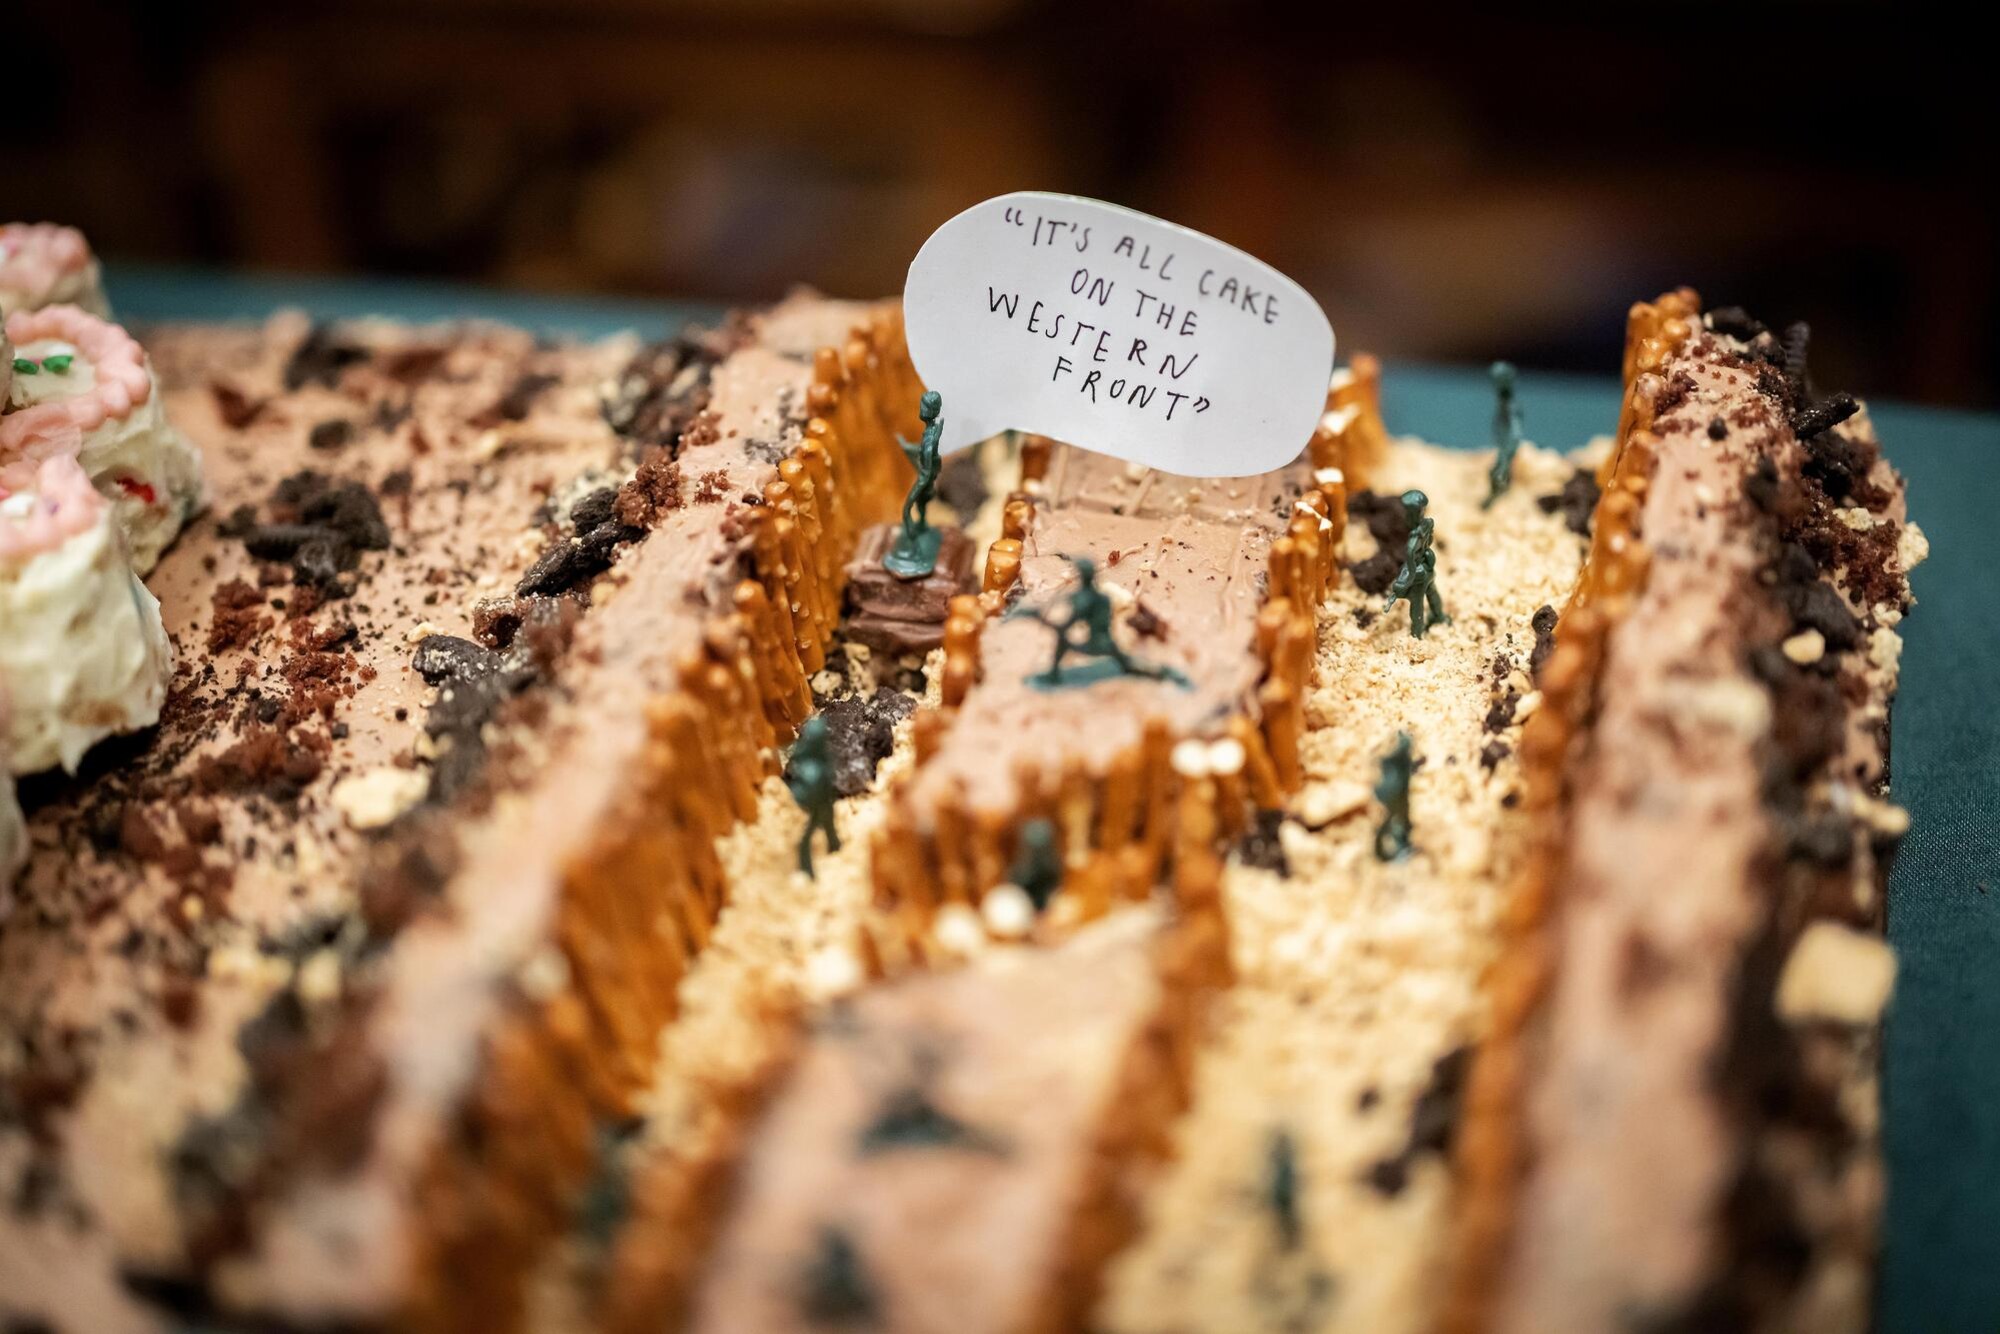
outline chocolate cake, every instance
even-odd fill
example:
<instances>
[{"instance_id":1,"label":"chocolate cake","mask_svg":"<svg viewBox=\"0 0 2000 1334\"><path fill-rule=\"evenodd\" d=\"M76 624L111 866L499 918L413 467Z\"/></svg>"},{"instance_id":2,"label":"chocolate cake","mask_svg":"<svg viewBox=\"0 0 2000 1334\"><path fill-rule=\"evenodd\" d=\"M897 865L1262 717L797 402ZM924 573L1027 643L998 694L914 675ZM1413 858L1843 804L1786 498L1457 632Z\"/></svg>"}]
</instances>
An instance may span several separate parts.
<instances>
[{"instance_id":1,"label":"chocolate cake","mask_svg":"<svg viewBox=\"0 0 2000 1334\"><path fill-rule=\"evenodd\" d=\"M936 574L903 580L879 566L907 485L919 391L894 308L801 295L659 343L550 341L498 326L272 321L125 332L105 322L88 250L59 229L7 229L0 264L13 373L0 439L0 875L18 863L0 939L0 1306L7 1330L1286 1329L1416 1331L1864 1327L1879 1206L1878 1019L1895 971L1881 933L1884 868L1907 821L1886 798L1886 719L1919 535L1860 404L1810 383L1807 339L1675 293L1633 309L1623 412L1611 437L1572 457L1523 444L1507 491L1489 499L1488 457L1389 436L1368 357L1334 377L1320 428L1286 469L1240 480L1178 479L1030 436L947 459L952 527ZM1401 491L1424 490L1446 620L1416 638L1383 599L1417 546ZM837 840L811 841L793 734L824 723ZM1099 597L1098 668L1062 682L1049 623ZM1408 854L1381 839L1397 735L1410 737Z\"/></svg>"}]
</instances>

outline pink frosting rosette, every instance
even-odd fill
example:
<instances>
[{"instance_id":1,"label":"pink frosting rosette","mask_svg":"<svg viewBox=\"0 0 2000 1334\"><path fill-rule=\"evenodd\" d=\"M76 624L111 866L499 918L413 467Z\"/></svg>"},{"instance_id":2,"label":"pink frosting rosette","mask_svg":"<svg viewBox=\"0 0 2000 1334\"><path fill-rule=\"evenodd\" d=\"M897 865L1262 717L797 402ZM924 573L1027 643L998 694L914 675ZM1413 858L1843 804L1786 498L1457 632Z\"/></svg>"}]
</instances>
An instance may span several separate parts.
<instances>
[{"instance_id":1,"label":"pink frosting rosette","mask_svg":"<svg viewBox=\"0 0 2000 1334\"><path fill-rule=\"evenodd\" d=\"M73 445L68 452L57 451L36 465L32 481L16 489L0 483L0 565L19 563L59 548L64 542L90 529L101 517L107 505L77 461Z\"/></svg>"},{"instance_id":2,"label":"pink frosting rosette","mask_svg":"<svg viewBox=\"0 0 2000 1334\"><path fill-rule=\"evenodd\" d=\"M0 460L39 459L30 452L38 440L46 444L58 427L66 425L80 433L92 431L110 420L122 420L152 396L152 383L143 349L124 329L71 306L54 306L10 315L6 321L6 337L17 347L43 340L57 340L74 346L95 371L95 384L88 392L64 399L37 403L0 417Z\"/></svg>"},{"instance_id":3,"label":"pink frosting rosette","mask_svg":"<svg viewBox=\"0 0 2000 1334\"><path fill-rule=\"evenodd\" d=\"M94 259L85 236L75 228L49 223L12 223L0 225L0 305L12 310L31 310L57 300L75 302L101 309L103 297L98 293Z\"/></svg>"}]
</instances>

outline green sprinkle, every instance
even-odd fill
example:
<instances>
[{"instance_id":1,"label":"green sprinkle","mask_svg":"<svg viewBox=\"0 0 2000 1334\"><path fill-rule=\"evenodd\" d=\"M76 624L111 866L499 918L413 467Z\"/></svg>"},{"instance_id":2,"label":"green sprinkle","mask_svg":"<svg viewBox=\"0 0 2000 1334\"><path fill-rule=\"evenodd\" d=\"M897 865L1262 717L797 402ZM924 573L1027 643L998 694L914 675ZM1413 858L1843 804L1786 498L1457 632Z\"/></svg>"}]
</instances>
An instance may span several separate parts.
<instances>
[{"instance_id":1,"label":"green sprinkle","mask_svg":"<svg viewBox=\"0 0 2000 1334\"><path fill-rule=\"evenodd\" d=\"M27 358L15 358L12 363L14 372L23 375L34 375L40 373L41 368L39 364Z\"/></svg>"},{"instance_id":2,"label":"green sprinkle","mask_svg":"<svg viewBox=\"0 0 2000 1334\"><path fill-rule=\"evenodd\" d=\"M41 364L43 368L54 374L65 374L69 371L74 357L70 354L57 354L45 358Z\"/></svg>"}]
</instances>

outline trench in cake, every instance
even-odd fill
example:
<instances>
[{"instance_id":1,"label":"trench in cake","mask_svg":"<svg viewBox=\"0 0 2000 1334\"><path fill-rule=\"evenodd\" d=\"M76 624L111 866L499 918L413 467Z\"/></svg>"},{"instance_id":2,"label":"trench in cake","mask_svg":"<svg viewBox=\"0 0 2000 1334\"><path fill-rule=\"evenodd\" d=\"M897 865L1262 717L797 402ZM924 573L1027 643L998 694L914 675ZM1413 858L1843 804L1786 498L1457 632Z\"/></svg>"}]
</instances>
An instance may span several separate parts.
<instances>
[{"instance_id":1,"label":"trench in cake","mask_svg":"<svg viewBox=\"0 0 2000 1334\"><path fill-rule=\"evenodd\" d=\"M1535 612L1562 597L1577 572L1582 543L1542 498L1558 497L1577 469L1567 458L1526 445L1517 458L1512 490L1491 510L1482 510L1489 456L1398 441L1371 482L1378 494L1351 498L1347 558L1370 583L1377 543L1368 526L1405 486L1425 489L1438 530L1439 586L1452 622L1411 638L1402 606L1382 613L1383 595L1343 578L1323 613L1303 744L1304 786L1240 844L1222 879L1237 970L1197 1054L1194 1102L1175 1127L1173 1163L1147 1200L1140 1237L1112 1266L1097 1326L1114 1330L1281 1328L1386 1331L1427 1329L1446 1240L1451 1179L1445 1154L1469 1047L1483 1031L1480 977L1490 959L1501 884L1518 858L1518 718L1535 707L1526 672L1536 644ZM1411 733L1420 762L1412 787L1414 854L1391 864L1374 858L1376 765L1401 729Z\"/></svg>"},{"instance_id":2,"label":"trench in cake","mask_svg":"<svg viewBox=\"0 0 2000 1334\"><path fill-rule=\"evenodd\" d=\"M1509 938L1493 988L1498 1034L1474 1074L1480 1111L1459 1147L1464 1183L1448 1330L1586 1328L1634 1315L1659 1328L1865 1328L1880 1192L1875 1081L1879 1014L1894 968L1880 932L1886 855L1908 821L1885 804L1887 715L1909 570L1923 549L1864 417L1828 430L1826 400L1806 397L1803 336L1768 337L1737 311L1697 319L1691 292L1634 309L1625 446L1605 506L1627 490L1622 518L1652 550L1651 560L1592 562L1543 679L1549 702L1533 730L1536 853L1512 895ZM1658 866L1669 858L1684 874L1672 899L1658 894ZM1590 1125L1575 1124L1587 1087Z\"/></svg>"},{"instance_id":3,"label":"trench in cake","mask_svg":"<svg viewBox=\"0 0 2000 1334\"><path fill-rule=\"evenodd\" d=\"M641 1117L601 1143L587 1200L565 1245L544 1268L539 1287L549 1305L600 1313L612 1328L655 1328L664 1311L681 1308L722 1209L717 1198L738 1154L751 1109L768 1091L795 1049L801 1012L861 982L853 947L873 909L868 847L883 817L888 793L914 761L908 719L916 707L937 707L937 689L922 657L890 655L848 642L838 630L825 667L811 682L821 717L855 708L859 727L833 722L834 760L844 788L835 809L843 846L815 851L815 879L796 872L796 852L805 817L780 778L766 780L756 818L731 831L720 851L734 892L679 988L677 1012L661 1032L657 1078L640 1100ZM1000 531L1000 509L1018 479L1018 456L1011 444L996 441L946 460L945 512L933 520L957 519L981 552ZM886 754L869 731L890 731Z\"/></svg>"},{"instance_id":4,"label":"trench in cake","mask_svg":"<svg viewBox=\"0 0 2000 1334\"><path fill-rule=\"evenodd\" d=\"M1173 635L1193 637L1198 615L1238 629L1238 639L1219 633L1176 660L1207 690L1177 734L1215 726L1214 714L1245 706L1257 681L1259 662L1251 632L1272 534L1283 532L1305 470L1242 482L1200 482L1152 476L1117 463L1063 450L1034 495L1050 521L1047 547L1095 555L1116 580L1137 579ZM1152 1073L1115 1108L1094 1104L1091 1083L1103 1070L1082 1070L1050 1087L1051 1094L1074 1099L1090 1135L1108 1135L1104 1156L1086 1172L1060 1155L1042 1155L1019 1168L1026 1194L1016 1195L1019 1216L1003 1228L1022 1249L1024 1268L1007 1282L1010 1300L1061 1318L1081 1317L1095 1293L1100 1263L1130 1234L1131 1171L1158 1156L1157 1137L1186 1096L1185 1066L1202 994L1227 972L1216 953L1224 939L1208 915L1187 905L1189 918L1160 939L1171 995L1149 1041L1131 1049L1134 1061L1166 1059L1172 1070ZM737 1216L728 1206L729 1186L741 1158L769 1152L761 1128L745 1149L746 1126L759 1099L782 1081L779 1118L800 1094L785 1072L791 1061L788 1026L754 1026L732 1034L730 1063L749 1058L731 1074L715 1076L716 1058L700 1059L701 1041L683 1047L681 1060L666 1063L669 1125L653 1123L659 1141L641 1156L638 1215L626 1231L608 1287L612 1326L637 1329L682 1311L699 1283L703 1253L720 1218ZM841 958L843 942L771 915L756 923L731 920L744 906L732 904L718 928L718 939L733 932L762 937L769 976L761 996L739 992L733 1022L741 1030L745 1008L754 1013L795 1007L808 960L802 933L827 957ZM869 918L859 902L834 893L827 901L846 904L851 916L841 927L850 941L860 929L889 947L916 942L919 955L939 965L985 948L978 926L950 933L911 926L909 909L927 914L937 903L905 904L899 918ZM1019 757L1032 784L1038 768L1055 772L1087 746L1104 752L1104 740L1061 725L1052 738L1010 729L1003 748ZM960 708L1005 713L1022 702L1014 678L1028 670L1022 663L987 651L985 680L970 689ZM758 1225L732 1223L728 1248L715 1262L723 1273L738 1273L783 1260L754 1239ZM1195 844L1215 836L1218 813L1232 809L1205 778L1180 780L1196 807L1185 820ZM1232 610L1186 602L1188 582L1174 582L1176 547L1199 552L1191 578L1226 581ZM1094 903L1073 886L1055 898L1054 930L1040 933L1045 941L1110 906L1109 897ZM991 1080L1003 1082L1024 1067L1041 1037L1023 1030L1011 1045L986 1052ZM1105 725L1104 684L1084 692L1056 695L1035 710L1058 720L1078 704L1089 709L1094 726ZM798 817L786 810L782 833L765 839L767 870L784 874ZM713 949L696 964L686 989L731 978L731 969ZM852 1240L877 1252L905 1247L886 1220ZM822 874L844 884L854 844L824 860ZM919 781L925 769L959 763L920 746ZM1045 655L1045 633L1018 635L1016 648ZM903 1290L894 1303L902 1313L935 1297ZM1213 530L1234 560L1216 565L1207 530ZM876 794L861 827L869 834L884 816ZM1297 577L1302 564L1286 564L1295 540L1279 554L1278 573ZM1036 572L1047 566L1058 580L1062 566L1051 553L1037 557ZM943 721L934 700L918 723ZM745 1244L760 1248L761 1259L747 1262L739 1252ZM971 750L995 751L998 742L971 739ZM1243 794L1240 755L1229 775ZM1171 573L1156 585L1147 576L1162 564ZM882 780L896 785L908 757ZM908 784L891 799L906 809ZM963 900L964 884L939 896ZM1018 812L995 811L1004 823L1021 818ZM1065 801L1090 800L1080 792L1065 790ZM669 1041L685 1037L686 1024L676 1024ZM980 1227L970 1215L962 1223L968 1235ZM845 986L858 981L850 958ZM869 868L880 893L880 863ZM1080 835L1078 863L1091 841ZM773 943L780 947L775 968L768 956ZM1161 771L1150 779L1164 784L1173 777ZM870 839L877 857L883 841ZM962 901L948 911L968 912Z\"/></svg>"}]
</instances>

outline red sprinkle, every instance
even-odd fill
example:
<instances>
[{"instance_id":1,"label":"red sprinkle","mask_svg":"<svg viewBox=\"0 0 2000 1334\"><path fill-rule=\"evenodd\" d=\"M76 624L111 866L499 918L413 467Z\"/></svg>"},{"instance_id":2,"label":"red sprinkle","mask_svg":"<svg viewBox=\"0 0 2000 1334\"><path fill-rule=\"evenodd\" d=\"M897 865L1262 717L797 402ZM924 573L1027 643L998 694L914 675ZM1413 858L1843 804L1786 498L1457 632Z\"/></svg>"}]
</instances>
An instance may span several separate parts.
<instances>
[{"instance_id":1,"label":"red sprinkle","mask_svg":"<svg viewBox=\"0 0 2000 1334\"><path fill-rule=\"evenodd\" d=\"M119 477L117 482L125 492L140 499L146 505L150 506L157 503L157 494L153 486L129 477Z\"/></svg>"}]
</instances>

